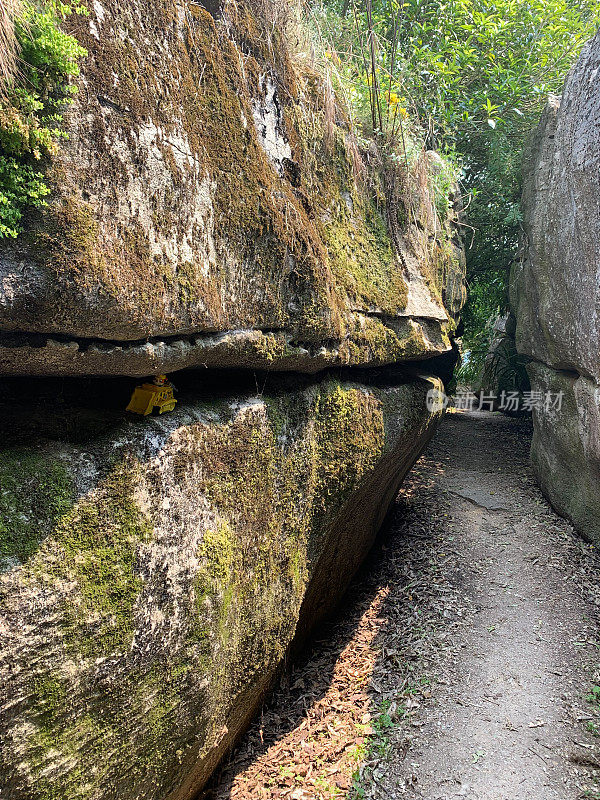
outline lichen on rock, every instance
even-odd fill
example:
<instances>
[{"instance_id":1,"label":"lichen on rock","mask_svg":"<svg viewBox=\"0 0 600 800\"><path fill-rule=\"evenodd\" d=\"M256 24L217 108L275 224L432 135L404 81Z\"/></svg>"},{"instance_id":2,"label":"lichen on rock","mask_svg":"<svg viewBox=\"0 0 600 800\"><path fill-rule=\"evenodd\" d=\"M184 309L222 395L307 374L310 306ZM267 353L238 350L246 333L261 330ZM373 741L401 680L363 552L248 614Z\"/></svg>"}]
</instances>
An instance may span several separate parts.
<instances>
[{"instance_id":1,"label":"lichen on rock","mask_svg":"<svg viewBox=\"0 0 600 800\"><path fill-rule=\"evenodd\" d=\"M402 477L431 434L435 420L426 410L425 393L435 383L404 375L392 387L327 381L258 397L223 398L219 403L185 404L166 421L147 424L126 423L87 444L48 443L47 463L56 464L52 490L43 490L38 503L27 506L30 529L40 524L42 535L0 575L0 620L4 640L0 649L2 792L16 799L192 797L253 712L294 641L336 602L371 542ZM40 457L24 446L18 452L19 466L3 486L3 525L10 531L21 531L23 502L40 471Z\"/></svg>"},{"instance_id":2,"label":"lichen on rock","mask_svg":"<svg viewBox=\"0 0 600 800\"><path fill-rule=\"evenodd\" d=\"M12 401L3 404L2 424L13 445L0 453L0 739L2 750L0 793L16 800L191 800L244 727L290 653L339 599L370 546L403 478L431 435L439 415L428 412L424 395L440 381L398 368L385 377L273 377L271 372L319 373L331 367L394 365L447 353L464 296L464 257L459 231L460 198L435 195L433 178L439 158L423 150L403 176L409 188L389 201L390 165L384 165L375 144L360 148L345 109L310 61L292 54L284 25L267 18L272 5L246 0L207 3L93 0L85 14L69 16L69 31L81 60L81 74L70 73L78 92L61 123L67 136L44 163L49 205L28 212L21 235L0 242L0 374L29 376ZM195 388L178 396L177 411L159 418L126 419L117 401L128 382L90 376L145 376L194 367L257 369L268 390L241 390L208 370L180 375ZM64 376L77 376L76 401L63 397ZM52 383L47 402L32 397L36 387Z\"/></svg>"},{"instance_id":3,"label":"lichen on rock","mask_svg":"<svg viewBox=\"0 0 600 800\"><path fill-rule=\"evenodd\" d=\"M360 154L342 103L327 96L325 81L306 59L292 58L284 30L274 30L248 0L225 3L217 20L201 5L105 1L90 5L88 16L70 16L68 29L89 55L81 60L81 75L71 77L80 90L63 116L66 138L48 164L45 179L52 191L47 207L31 214L18 240L0 242L0 372L19 374L143 374L219 362L211 336L229 337L228 357L233 366L319 371L322 367L321 348L329 350L328 364L381 364L448 351L452 322L443 305L446 289L463 303L454 275L464 276L464 262L452 202L445 220L432 212L436 202L425 176L433 163L426 153L414 167L420 190L407 194L407 208L386 207L385 175L380 162ZM407 323L424 331L419 348L407 348ZM241 330L256 338L254 350L235 334ZM364 157L368 180L357 175L356 160ZM274 351L268 344L273 334L281 344ZM394 237L390 232L390 215L394 216Z\"/></svg>"},{"instance_id":4,"label":"lichen on rock","mask_svg":"<svg viewBox=\"0 0 600 800\"><path fill-rule=\"evenodd\" d=\"M50 454L15 449L4 451L0 471L0 572L26 561L36 550L40 542L71 505L72 488L65 468L61 461Z\"/></svg>"},{"instance_id":5,"label":"lichen on rock","mask_svg":"<svg viewBox=\"0 0 600 800\"><path fill-rule=\"evenodd\" d=\"M534 134L524 164L524 239L521 260L514 265L511 277L511 303L516 319L516 346L528 361L535 406L532 462L541 486L558 511L570 518L585 537L600 540L598 481L599 472L598 407L600 376L600 327L598 314L600 305L600 197L596 180L600 165L600 135L597 122L600 111L600 94L597 77L600 66L600 33L586 45L567 79L562 98L551 97Z\"/></svg>"}]
</instances>

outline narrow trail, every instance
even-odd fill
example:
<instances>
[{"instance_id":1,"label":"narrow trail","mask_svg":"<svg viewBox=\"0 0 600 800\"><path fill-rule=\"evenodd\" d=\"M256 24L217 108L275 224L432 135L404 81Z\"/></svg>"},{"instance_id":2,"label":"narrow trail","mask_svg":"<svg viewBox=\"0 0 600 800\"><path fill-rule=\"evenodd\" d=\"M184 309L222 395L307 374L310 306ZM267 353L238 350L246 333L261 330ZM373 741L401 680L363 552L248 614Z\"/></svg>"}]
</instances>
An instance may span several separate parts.
<instances>
[{"instance_id":1,"label":"narrow trail","mask_svg":"<svg viewBox=\"0 0 600 800\"><path fill-rule=\"evenodd\" d=\"M302 800L338 798L422 798L426 800L576 800L583 797L600 798L594 775L600 775L600 753L597 743L598 705L585 700L593 684L600 682L598 653L600 597L600 563L595 549L583 542L547 505L533 482L528 465L529 437L528 425L496 414L449 414L425 455L417 464L399 498L394 517L336 617L319 635L311 650L280 685L211 790L214 798L288 798Z\"/></svg>"},{"instance_id":2,"label":"narrow trail","mask_svg":"<svg viewBox=\"0 0 600 800\"><path fill-rule=\"evenodd\" d=\"M526 459L513 432L513 424L499 416L455 416L433 447L448 464L437 485L457 498L451 516L457 554L470 567L469 593L477 611L462 632L461 655L455 659L452 680L427 715L427 723L411 744L406 758L415 776L414 795L428 798L471 797L475 798L561 800L578 797L581 790L568 758L574 758L579 741L591 746L576 721L589 713L580 700L588 690L596 651L597 627L591 620L595 614L578 589L573 571L578 562L569 551L579 544L563 522L556 519L531 485ZM404 765L393 761L382 788L392 794L403 781Z\"/></svg>"}]
</instances>

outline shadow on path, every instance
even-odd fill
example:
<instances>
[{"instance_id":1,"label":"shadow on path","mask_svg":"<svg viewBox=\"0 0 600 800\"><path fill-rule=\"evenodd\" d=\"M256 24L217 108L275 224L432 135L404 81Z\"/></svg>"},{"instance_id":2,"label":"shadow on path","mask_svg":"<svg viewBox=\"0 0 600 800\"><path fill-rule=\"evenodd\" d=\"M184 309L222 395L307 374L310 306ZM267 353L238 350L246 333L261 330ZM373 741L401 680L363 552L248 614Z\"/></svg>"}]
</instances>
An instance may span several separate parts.
<instances>
[{"instance_id":1,"label":"shadow on path","mask_svg":"<svg viewBox=\"0 0 600 800\"><path fill-rule=\"evenodd\" d=\"M433 442L407 479L390 520L335 618L318 633L311 647L281 683L211 788L211 798L290 798L296 800L343 798L419 798L435 800L464 797L474 800L575 800L588 782L595 743L580 721L590 712L582 698L590 683L596 655L597 556L546 505L534 484L528 466L530 424L496 414L449 414Z\"/></svg>"}]
</instances>

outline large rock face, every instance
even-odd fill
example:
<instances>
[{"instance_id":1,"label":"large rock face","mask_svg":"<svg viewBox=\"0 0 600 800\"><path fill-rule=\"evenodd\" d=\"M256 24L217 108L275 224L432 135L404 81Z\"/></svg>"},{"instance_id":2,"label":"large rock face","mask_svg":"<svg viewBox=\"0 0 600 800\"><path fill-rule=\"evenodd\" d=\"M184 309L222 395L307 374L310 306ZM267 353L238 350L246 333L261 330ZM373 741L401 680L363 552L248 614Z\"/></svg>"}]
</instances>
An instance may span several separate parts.
<instances>
[{"instance_id":1,"label":"large rock face","mask_svg":"<svg viewBox=\"0 0 600 800\"><path fill-rule=\"evenodd\" d=\"M513 309L517 318L516 342L519 351L533 360L529 368L533 391L565 393L561 410L543 405L534 411L533 463L542 486L557 509L571 518L585 536L600 540L600 388L600 183L600 32L585 48L580 59L568 77L562 99L551 98L536 134L525 167L524 214L525 246L523 262L515 267L511 288Z\"/></svg>"},{"instance_id":2,"label":"large rock face","mask_svg":"<svg viewBox=\"0 0 600 800\"><path fill-rule=\"evenodd\" d=\"M561 396L562 402L558 408L552 402L547 409L542 408L533 412L535 426L532 447L532 461L535 473L544 492L559 512L572 520L583 535L588 539L600 542L600 408L597 382L580 375L558 371L533 361L528 368L534 390L553 397Z\"/></svg>"},{"instance_id":3,"label":"large rock face","mask_svg":"<svg viewBox=\"0 0 600 800\"><path fill-rule=\"evenodd\" d=\"M64 119L69 132L48 168L52 191L49 208L28 218L25 233L0 245L0 374L13 375L0 383L0 743L0 796L9 800L191 800L257 707L289 651L338 600L371 543L408 468L418 456L438 421L424 400L439 380L406 373L348 379L270 376L203 370L174 377L180 389L178 410L159 420L124 417L133 381L108 376L143 376L190 367L249 368L314 373L331 365L374 366L445 355L464 297L464 259L444 163L433 153L422 153L410 164L385 165L375 146L359 150L346 115L323 80L284 38L285 20L272 15L289 4L261 2L255 14L244 2L200 5L162 0L93 0L88 15L69 16L69 26L87 50L75 103Z\"/></svg>"},{"instance_id":4,"label":"large rock face","mask_svg":"<svg viewBox=\"0 0 600 800\"><path fill-rule=\"evenodd\" d=\"M72 401L53 414L45 397L27 409L40 426L24 439L20 432L25 413L11 395L1 405L12 446L0 453L0 739L2 743L1 796L9 800L191 798L260 702L296 635L301 635L338 600L373 539L403 477L430 437L437 419L426 410L425 393L440 384L434 379L396 375L393 383L367 385L329 380L309 386L275 386L259 397L213 392L210 402L185 400L198 395L201 378L183 397L178 411L157 421L125 421L123 414L89 409L90 397L113 395L113 387L90 384L83 392L87 409ZM70 441L57 437L68 415Z\"/></svg>"},{"instance_id":5,"label":"large rock face","mask_svg":"<svg viewBox=\"0 0 600 800\"><path fill-rule=\"evenodd\" d=\"M334 364L381 364L428 357L447 351L456 313L462 304L464 261L454 211L439 218L439 157L423 152L407 176L403 163L394 177L384 173L376 150L359 152L345 112L304 57L296 57L284 35L285 19L271 19L289 4L264 2L256 13L242 2L212 3L215 17L195 3L94 0L88 16L71 16L69 26L90 55L84 60L75 103L66 116L68 138L50 166L51 204L44 214L30 219L24 235L0 246L0 372L7 374L125 374L138 376L192 366L236 366L313 372Z\"/></svg>"}]
</instances>

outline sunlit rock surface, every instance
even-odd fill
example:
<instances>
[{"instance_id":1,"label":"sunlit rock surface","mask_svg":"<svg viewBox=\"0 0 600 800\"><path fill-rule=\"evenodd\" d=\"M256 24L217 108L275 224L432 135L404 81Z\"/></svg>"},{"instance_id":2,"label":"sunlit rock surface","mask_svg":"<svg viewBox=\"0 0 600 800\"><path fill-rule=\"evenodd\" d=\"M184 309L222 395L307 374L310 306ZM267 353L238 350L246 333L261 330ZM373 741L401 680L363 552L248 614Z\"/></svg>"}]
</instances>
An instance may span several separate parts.
<instances>
[{"instance_id":1,"label":"sunlit rock surface","mask_svg":"<svg viewBox=\"0 0 600 800\"><path fill-rule=\"evenodd\" d=\"M68 25L90 55L83 61L75 103L64 117L69 139L63 142L47 176L53 191L48 210L29 219L24 235L0 245L0 372L7 374L108 374L137 376L195 366L233 366L315 372L327 365L374 365L427 358L449 350L454 321L464 299L464 258L457 217L460 197L451 194L449 206L439 155L423 152L386 184L377 152L359 149L346 113L302 50L303 44L284 37L287 4L265 2L256 13L248 4L228 2L214 14L193 3L100 0L90 4L89 16L72 15Z\"/></svg>"},{"instance_id":2,"label":"sunlit rock surface","mask_svg":"<svg viewBox=\"0 0 600 800\"><path fill-rule=\"evenodd\" d=\"M2 751L0 794L12 800L192 798L259 704L296 636L302 636L339 598L371 544L404 475L432 434L438 417L427 412L426 392L440 385L437 379L398 374L367 385L330 379L318 383L270 384L259 394L203 387L204 376L186 377L177 412L161 418L133 420L118 410L128 385L91 381L72 398L63 383L60 403L53 386L26 381L38 399L21 395L22 385L2 399L4 449L0 454L0 737Z\"/></svg>"},{"instance_id":3,"label":"sunlit rock surface","mask_svg":"<svg viewBox=\"0 0 600 800\"><path fill-rule=\"evenodd\" d=\"M375 536L403 478L431 436L439 415L428 412L425 394L441 382L393 367L386 373L338 367L376 367L445 356L445 370L453 360L451 340L464 299L464 255L460 234L460 200L438 155L423 151L386 169L375 145L358 145L345 110L308 58L299 26L296 40L284 35L289 4L261 2L256 10L245 3L189 3L93 0L88 15L69 16L69 27L87 51L74 104L64 117L69 135L49 168L50 204L15 241L0 243L0 506L0 797L17 800L191 800L253 714L289 652L339 599ZM112 376L143 376L198 367L171 377L179 390L176 412L160 418L137 419L123 413L136 381ZM271 372L322 373L277 377Z\"/></svg>"}]
</instances>

